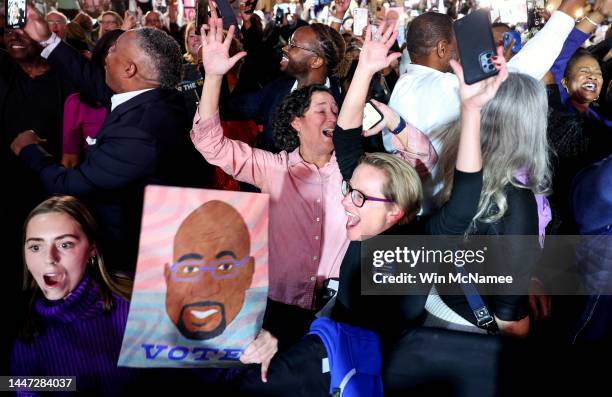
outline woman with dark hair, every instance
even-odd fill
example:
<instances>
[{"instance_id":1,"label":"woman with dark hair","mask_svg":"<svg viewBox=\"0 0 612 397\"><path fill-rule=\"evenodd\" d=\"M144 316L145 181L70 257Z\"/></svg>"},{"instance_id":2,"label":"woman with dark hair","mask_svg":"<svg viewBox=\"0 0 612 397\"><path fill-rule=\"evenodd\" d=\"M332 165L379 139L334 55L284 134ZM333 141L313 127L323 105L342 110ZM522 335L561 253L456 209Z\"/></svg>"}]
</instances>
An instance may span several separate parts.
<instances>
[{"instance_id":1,"label":"woman with dark hair","mask_svg":"<svg viewBox=\"0 0 612 397\"><path fill-rule=\"evenodd\" d=\"M218 114L219 94L223 77L245 53L239 53L230 58L228 54L233 28L222 43L221 19L210 18L210 32L202 32L204 65L206 77L200 103L191 134L193 143L209 163L218 166L238 180L254 185L270 196L270 237L270 275L269 300L264 327L277 337L282 347L299 339L308 328L318 304L316 297L326 280L338 276L340 265L348 244L345 234L346 220L341 202L342 194L340 189L342 178L336 161L332 139L338 111L337 104L327 88L319 85L307 86L296 90L286 97L279 108L274 125L275 134L282 144L280 153L276 154L251 147L245 143L224 137ZM412 152L429 152L426 148Z\"/></svg>"},{"instance_id":2,"label":"woman with dark hair","mask_svg":"<svg viewBox=\"0 0 612 397\"><path fill-rule=\"evenodd\" d=\"M27 306L23 313L19 338L14 345L11 358L12 375L31 376L76 376L79 393L97 392L106 395L119 395L125 386L131 382L132 374L126 369L118 368L116 364L119 355L129 307L128 299L131 292L131 280L113 276L107 271L98 242L98 227L92 215L80 201L70 196L61 196L48 199L32 210L25 222L23 242L24 267L24 302Z\"/></svg>"},{"instance_id":3,"label":"woman with dark hair","mask_svg":"<svg viewBox=\"0 0 612 397\"><path fill-rule=\"evenodd\" d=\"M350 244L342 263L337 298L330 303L331 311L324 310L332 319L320 318L312 325L311 332L287 350L280 353L272 363L270 383L264 385L258 380L256 371L247 372L239 384L245 395L285 396L287 390L294 390L296 396L326 396L331 394L369 396L382 396L380 376L381 358L389 354L394 358L392 370L401 370L413 364L394 356L402 332L420 323L430 285L424 282L410 285L411 292L402 294L375 294L383 290L368 289L370 293L362 295L364 269L368 273L362 259L372 247L371 237L381 235L392 236L410 233L407 227L413 220L420 206L422 191L421 181L414 167L397 157L384 153L364 154L361 143L363 112L370 81L377 71L386 67L399 56L399 52L387 53L397 37L392 25L386 31L383 24L372 40L368 27L359 64L339 115L334 137L344 178L341 189L343 197L341 202L346 214L346 234ZM481 109L493 96L508 74L501 57L496 65L500 71L499 75L471 86L462 84L460 89L462 106L461 142L455 164L457 181L452 200L428 220L427 229L432 234L461 234L468 225L476 211L482 181L479 118ZM386 113L384 117L400 125L404 123L395 113ZM321 362L328 361L331 376L321 373ZM457 62L454 66L459 79L463 79L461 66ZM398 375L394 373L388 379L395 381ZM394 266L392 259L384 265ZM410 334L404 334L404 340L409 338ZM386 273L383 268L375 272ZM375 133L369 129L366 134Z\"/></svg>"},{"instance_id":4,"label":"woman with dark hair","mask_svg":"<svg viewBox=\"0 0 612 397\"><path fill-rule=\"evenodd\" d=\"M62 165L67 168L74 168L80 163L84 150L88 145L93 143L106 117L107 109L97 102L83 93L76 93L71 95L67 98L64 106L64 110L62 154ZM101 68L100 73L103 73L105 60L109 50L115 43L123 31L118 29L109 32L100 38L97 43L92 52L91 60Z\"/></svg>"}]
</instances>

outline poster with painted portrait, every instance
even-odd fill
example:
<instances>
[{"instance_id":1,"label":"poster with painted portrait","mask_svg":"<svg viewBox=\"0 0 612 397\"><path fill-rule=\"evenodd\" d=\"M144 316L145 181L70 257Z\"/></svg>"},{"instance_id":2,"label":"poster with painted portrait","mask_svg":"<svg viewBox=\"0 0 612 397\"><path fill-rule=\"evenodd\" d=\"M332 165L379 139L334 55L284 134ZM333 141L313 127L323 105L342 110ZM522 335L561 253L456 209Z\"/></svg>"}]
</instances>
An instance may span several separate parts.
<instances>
[{"instance_id":1,"label":"poster with painted portrait","mask_svg":"<svg viewBox=\"0 0 612 397\"><path fill-rule=\"evenodd\" d=\"M118 365L132 367L227 367L240 365L239 356L260 331L266 304L268 285L268 196L263 194L157 186L147 186L145 195L138 260L130 309Z\"/></svg>"}]
</instances>

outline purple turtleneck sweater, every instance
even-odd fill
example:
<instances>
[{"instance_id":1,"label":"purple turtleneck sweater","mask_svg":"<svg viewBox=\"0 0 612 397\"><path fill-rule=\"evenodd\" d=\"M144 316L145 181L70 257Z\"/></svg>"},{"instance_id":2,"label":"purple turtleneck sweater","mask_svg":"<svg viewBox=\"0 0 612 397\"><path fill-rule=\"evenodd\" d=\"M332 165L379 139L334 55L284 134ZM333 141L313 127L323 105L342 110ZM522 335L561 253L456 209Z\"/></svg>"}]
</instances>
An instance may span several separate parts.
<instances>
[{"instance_id":1,"label":"purple turtleneck sweater","mask_svg":"<svg viewBox=\"0 0 612 397\"><path fill-rule=\"evenodd\" d=\"M12 350L11 365L13 375L46 376L76 376L77 391L99 395L120 395L134 377L134 370L116 367L128 314L129 302L114 294L114 309L109 313L104 313L99 288L92 278L86 275L76 289L65 299L54 301L41 298L35 302L35 310L40 317L44 326L40 334L36 336L30 345L17 340ZM31 393L23 393L22 395L34 395Z\"/></svg>"}]
</instances>

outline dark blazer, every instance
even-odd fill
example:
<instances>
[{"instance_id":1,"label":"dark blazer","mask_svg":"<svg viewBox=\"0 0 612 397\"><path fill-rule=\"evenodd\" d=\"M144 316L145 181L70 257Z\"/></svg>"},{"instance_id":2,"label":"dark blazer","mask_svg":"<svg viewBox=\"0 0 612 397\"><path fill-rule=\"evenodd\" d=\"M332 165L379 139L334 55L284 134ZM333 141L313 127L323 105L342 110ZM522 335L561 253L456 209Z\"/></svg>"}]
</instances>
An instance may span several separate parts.
<instances>
[{"instance_id":1,"label":"dark blazer","mask_svg":"<svg viewBox=\"0 0 612 397\"><path fill-rule=\"evenodd\" d=\"M114 244L113 251L121 247L122 263L114 263L115 267L133 269L137 251L144 186L148 184L195 185L185 181L192 176L201 174L202 169L189 169L195 165L189 161L189 156L195 152L189 138L191 122L187 114L182 96L178 91L158 88L142 93L122 104L108 114L94 144L89 147L85 161L73 170L64 168L38 145L29 145L19 155L40 177L46 189L52 194L69 194L84 199L94 211L109 241ZM109 104L112 93L105 83L102 70L80 56L68 45L61 43L52 53L48 60L55 67L64 72L78 88L103 103Z\"/></svg>"}]
</instances>

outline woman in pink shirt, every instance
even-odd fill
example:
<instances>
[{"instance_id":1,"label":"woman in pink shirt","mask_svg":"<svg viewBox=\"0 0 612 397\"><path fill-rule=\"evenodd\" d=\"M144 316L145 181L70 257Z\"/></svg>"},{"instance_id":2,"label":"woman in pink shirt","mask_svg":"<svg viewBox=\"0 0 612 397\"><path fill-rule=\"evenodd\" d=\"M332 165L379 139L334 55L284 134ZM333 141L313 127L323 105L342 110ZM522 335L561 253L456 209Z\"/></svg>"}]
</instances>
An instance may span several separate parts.
<instances>
[{"instance_id":1,"label":"woman in pink shirt","mask_svg":"<svg viewBox=\"0 0 612 397\"><path fill-rule=\"evenodd\" d=\"M105 107L81 93L76 93L71 95L66 99L64 107L62 155L62 165L67 168L74 168L79 164L88 145L93 144L97 135L103 124L106 117L107 111ZM98 42L92 52L92 60L104 68L105 59L109 49L123 32L122 30L115 30L106 33Z\"/></svg>"},{"instance_id":2,"label":"woman in pink shirt","mask_svg":"<svg viewBox=\"0 0 612 397\"><path fill-rule=\"evenodd\" d=\"M209 163L218 166L236 179L256 186L270 196L269 271L269 302L263 326L279 339L280 347L298 339L307 331L314 314L316 292L326 279L338 277L340 266L348 245L346 234L347 219L342 204L341 182L342 178L334 152L332 137L336 124L338 109L333 97L324 86L310 86L299 89L287 96L279 108L279 116L274 129L283 133L286 150L277 154L254 148L242 142L229 139L223 135L218 112L219 96L223 75L247 53L241 52L229 58L228 52L233 34L233 26L223 41L221 21L214 16L209 19L210 32L202 32L202 54L206 76L198 111L195 116L191 137L195 146ZM429 141L417 139L411 142L410 153L430 153ZM410 127L396 136L406 149ZM419 159L425 163L431 163L431 156ZM402 157L412 158L405 148ZM297 46L291 50L307 51Z\"/></svg>"}]
</instances>

